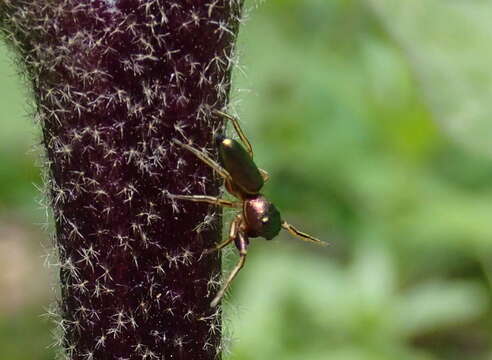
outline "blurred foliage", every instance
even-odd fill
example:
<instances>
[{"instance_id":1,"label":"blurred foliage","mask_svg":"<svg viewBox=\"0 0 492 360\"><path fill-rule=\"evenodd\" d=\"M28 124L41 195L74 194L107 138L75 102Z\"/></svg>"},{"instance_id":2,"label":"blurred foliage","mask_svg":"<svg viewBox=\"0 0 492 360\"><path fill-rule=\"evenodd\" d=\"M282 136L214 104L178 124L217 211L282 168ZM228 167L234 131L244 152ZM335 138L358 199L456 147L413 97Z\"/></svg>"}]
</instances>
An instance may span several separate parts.
<instances>
[{"instance_id":1,"label":"blurred foliage","mask_svg":"<svg viewBox=\"0 0 492 360\"><path fill-rule=\"evenodd\" d=\"M34 216L38 220L37 207L33 206L35 198L33 184L40 184L40 170L34 165L38 158L34 146L37 140L37 131L32 120L29 115L26 97L28 89L17 74L13 63L11 55L3 45L0 49L0 120L1 124L0 139L0 216L9 216L20 211L26 216Z\"/></svg>"},{"instance_id":2,"label":"blurred foliage","mask_svg":"<svg viewBox=\"0 0 492 360\"><path fill-rule=\"evenodd\" d=\"M423 0L406 1L384 0L366 0L372 7L382 22L404 53L409 64L422 86L422 91L430 108L443 129L448 132L463 145L485 154L492 155L492 145L490 141L492 109L489 104L492 93L492 72L487 69L492 61L492 47L487 45L492 34L492 24L489 17L492 12L492 3L483 0L465 1Z\"/></svg>"},{"instance_id":3,"label":"blurred foliage","mask_svg":"<svg viewBox=\"0 0 492 360\"><path fill-rule=\"evenodd\" d=\"M227 360L269 359L355 359L490 359L492 355L492 229L489 220L492 209L492 168L488 115L492 110L488 102L491 84L490 56L492 48L488 41L492 19L487 1L401 0L268 0L253 10L241 33L239 45L245 75L237 70L233 100L254 146L257 163L272 174L265 190L290 222L332 244L326 250L302 243L283 233L275 242L253 241L247 263L234 285L232 303L227 308L228 326L234 337ZM14 77L5 55L0 61L1 86L0 109L0 217L22 214L29 226L40 214L33 199L39 196L32 185L40 179L28 148L35 140L35 128L26 115L21 81ZM0 314L0 359L43 359L46 329L32 312L20 308L16 314ZM18 323L23 324L33 336L15 336Z\"/></svg>"},{"instance_id":4,"label":"blurred foliage","mask_svg":"<svg viewBox=\"0 0 492 360\"><path fill-rule=\"evenodd\" d=\"M252 243L247 266L237 281L230 310L234 338L231 360L262 359L490 359L491 353L491 263L492 164L487 148L490 123L482 121L491 110L486 89L491 86L488 53L492 48L481 40L491 21L480 1L457 4L441 1L370 1L265 1L242 30L241 47L246 76L236 75L236 86L253 89L245 96L237 90L238 109L255 146L257 162L273 175L266 191L291 222L333 244L323 251L283 236L273 244ZM474 100L475 112L466 111L467 101ZM455 121L470 126L461 132ZM477 97L475 89L484 88L483 97ZM467 33L455 41L456 35Z\"/></svg>"},{"instance_id":5,"label":"blurred foliage","mask_svg":"<svg viewBox=\"0 0 492 360\"><path fill-rule=\"evenodd\" d=\"M45 214L36 201L41 197L35 186L40 184L39 155L35 148L39 133L30 115L26 99L27 89L16 72L10 53L0 44L0 170L0 247L3 251L0 255L0 359L37 360L54 359L54 349L48 347L52 342L52 324L39 316L45 314L52 283L47 280L48 269L43 272L39 264L41 255L46 254L39 239L47 234L42 232L40 224L45 221ZM8 291L14 280L20 288L13 293ZM24 231L11 231L17 227L22 227ZM39 284L44 282L44 292ZM6 269L7 264L16 264ZM30 244L25 244L25 240L30 240ZM13 301L19 302L16 307ZM27 233L30 238L25 239Z\"/></svg>"},{"instance_id":6,"label":"blurred foliage","mask_svg":"<svg viewBox=\"0 0 492 360\"><path fill-rule=\"evenodd\" d=\"M0 314L0 358L5 360L9 359L30 360L53 360L55 356L54 348L50 346L53 342L51 333L52 329L51 325L47 320L40 317L40 308L23 308L21 313L7 314Z\"/></svg>"}]
</instances>

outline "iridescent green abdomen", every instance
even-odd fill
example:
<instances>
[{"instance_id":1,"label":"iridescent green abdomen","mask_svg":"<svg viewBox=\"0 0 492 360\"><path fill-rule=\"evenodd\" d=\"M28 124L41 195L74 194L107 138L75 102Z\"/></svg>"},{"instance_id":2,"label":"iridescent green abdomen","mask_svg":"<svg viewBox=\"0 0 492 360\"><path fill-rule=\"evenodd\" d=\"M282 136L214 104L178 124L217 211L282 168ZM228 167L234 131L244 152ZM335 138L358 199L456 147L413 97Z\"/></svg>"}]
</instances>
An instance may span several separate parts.
<instances>
[{"instance_id":1,"label":"iridescent green abdomen","mask_svg":"<svg viewBox=\"0 0 492 360\"><path fill-rule=\"evenodd\" d=\"M233 139L227 138L220 138L218 144L221 161L223 166L231 176L235 185L236 185L247 194L258 194L264 183L263 178L258 168L249 154L240 143Z\"/></svg>"}]
</instances>

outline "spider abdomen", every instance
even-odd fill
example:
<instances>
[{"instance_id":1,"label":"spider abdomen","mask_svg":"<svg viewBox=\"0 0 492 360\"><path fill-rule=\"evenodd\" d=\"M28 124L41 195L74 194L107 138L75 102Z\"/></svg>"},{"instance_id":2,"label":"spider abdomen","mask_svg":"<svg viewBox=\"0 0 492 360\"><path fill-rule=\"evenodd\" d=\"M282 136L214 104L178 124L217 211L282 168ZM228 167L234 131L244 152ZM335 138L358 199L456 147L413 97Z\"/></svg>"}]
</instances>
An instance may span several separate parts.
<instances>
[{"instance_id":1,"label":"spider abdomen","mask_svg":"<svg viewBox=\"0 0 492 360\"><path fill-rule=\"evenodd\" d=\"M263 178L258 168L251 157L241 144L235 140L230 138L223 137L218 139L219 153L222 164L232 178L234 184L242 191L246 194L251 195L258 194L264 183Z\"/></svg>"}]
</instances>

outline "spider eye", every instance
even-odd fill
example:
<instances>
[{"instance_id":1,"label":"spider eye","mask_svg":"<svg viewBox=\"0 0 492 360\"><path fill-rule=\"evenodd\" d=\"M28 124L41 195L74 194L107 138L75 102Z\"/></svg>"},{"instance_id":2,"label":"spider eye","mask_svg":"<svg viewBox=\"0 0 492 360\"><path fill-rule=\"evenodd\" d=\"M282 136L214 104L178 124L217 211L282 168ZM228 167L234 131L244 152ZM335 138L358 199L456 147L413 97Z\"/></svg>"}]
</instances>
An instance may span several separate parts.
<instances>
[{"instance_id":1,"label":"spider eye","mask_svg":"<svg viewBox=\"0 0 492 360\"><path fill-rule=\"evenodd\" d=\"M264 224L268 223L270 219L269 218L268 216L265 216L261 218L261 222Z\"/></svg>"}]
</instances>

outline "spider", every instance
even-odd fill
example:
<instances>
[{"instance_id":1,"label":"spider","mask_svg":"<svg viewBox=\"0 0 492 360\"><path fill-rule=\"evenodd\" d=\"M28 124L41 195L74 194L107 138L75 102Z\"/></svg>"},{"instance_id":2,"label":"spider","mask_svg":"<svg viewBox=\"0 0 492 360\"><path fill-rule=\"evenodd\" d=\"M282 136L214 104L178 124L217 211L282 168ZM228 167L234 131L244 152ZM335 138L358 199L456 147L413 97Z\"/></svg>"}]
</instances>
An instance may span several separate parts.
<instances>
[{"instance_id":1,"label":"spider","mask_svg":"<svg viewBox=\"0 0 492 360\"><path fill-rule=\"evenodd\" d=\"M176 139L172 139L174 143L192 153L199 159L209 166L224 179L225 189L239 201L232 201L205 195L182 195L168 194L170 198L207 203L224 207L241 209L230 224L229 235L227 239L213 248L204 251L205 255L219 250L234 241L235 245L239 252L239 260L210 304L211 308L217 306L228 288L245 263L250 238L261 237L270 240L277 236L282 228L302 240L322 245L327 245L318 239L300 231L282 219L276 207L264 196L260 192L265 182L269 180L269 175L265 170L258 168L253 160L253 150L251 145L241 128L237 119L223 112L215 110L214 114L232 122L234 128L245 147L234 139L221 135L216 137L216 141L222 166L216 162L203 152Z\"/></svg>"}]
</instances>

